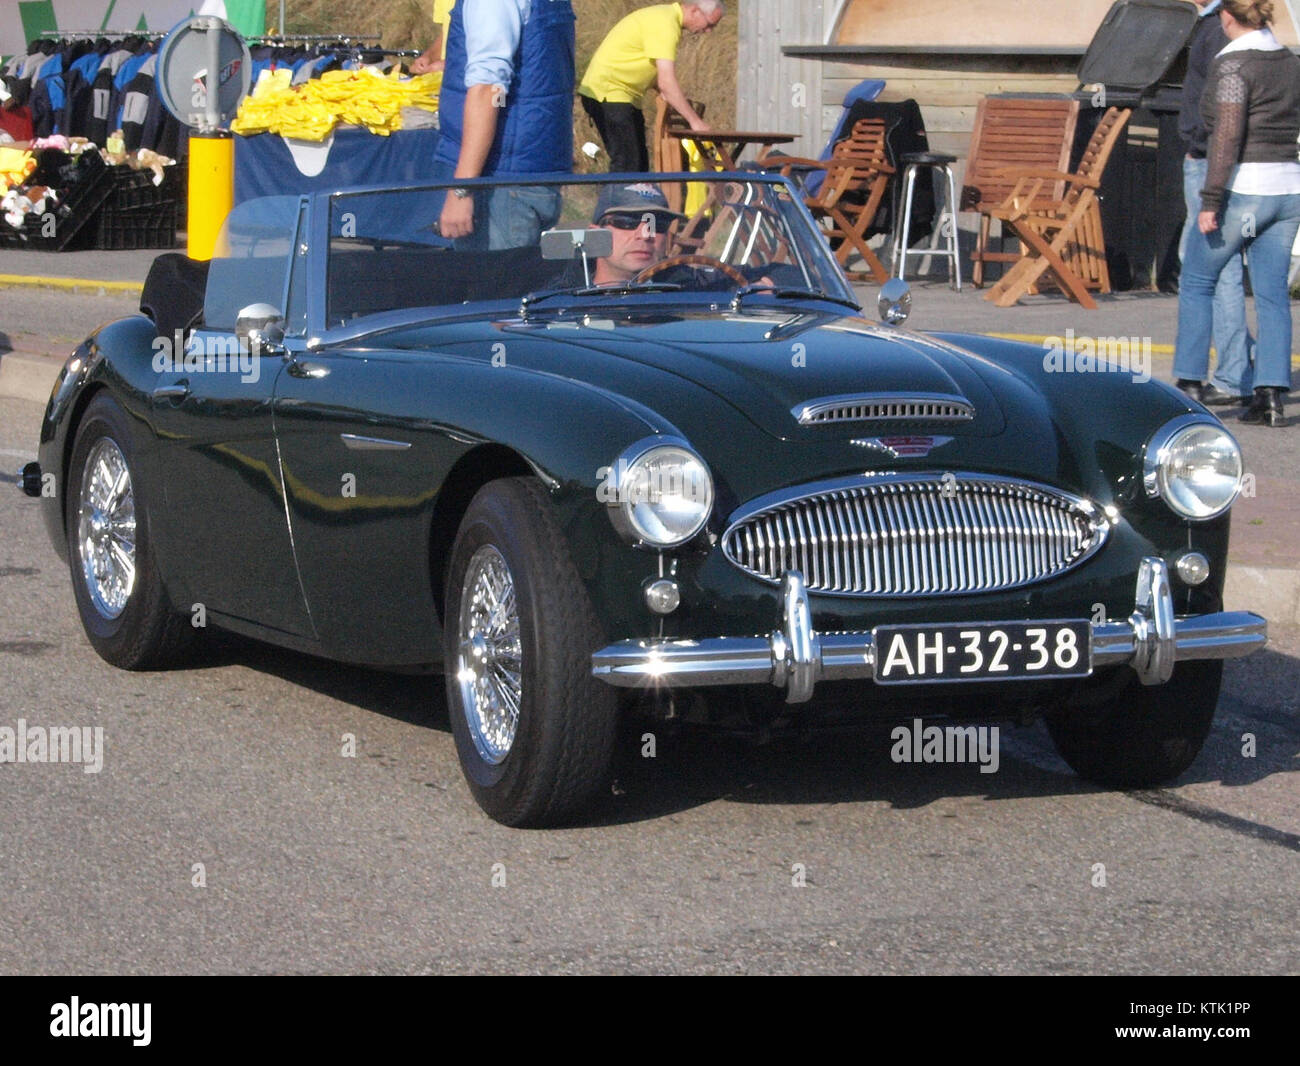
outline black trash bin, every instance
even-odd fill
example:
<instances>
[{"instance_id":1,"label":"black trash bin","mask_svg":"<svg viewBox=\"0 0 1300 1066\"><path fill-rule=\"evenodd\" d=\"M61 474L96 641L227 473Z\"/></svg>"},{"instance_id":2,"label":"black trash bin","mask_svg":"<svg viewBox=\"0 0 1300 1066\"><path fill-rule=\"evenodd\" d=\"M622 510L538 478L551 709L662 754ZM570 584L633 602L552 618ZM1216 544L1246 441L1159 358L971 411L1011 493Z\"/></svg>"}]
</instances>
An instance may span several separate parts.
<instances>
[{"instance_id":1,"label":"black trash bin","mask_svg":"<svg viewBox=\"0 0 1300 1066\"><path fill-rule=\"evenodd\" d=\"M1100 194L1109 269L1114 289L1151 288L1176 292L1180 265L1177 249L1185 216L1182 182L1183 145L1177 128L1188 44L1198 17L1195 6L1178 0L1116 0L1099 26L1078 69L1080 110L1073 163L1077 162L1106 107L1133 108L1133 114L1104 174Z\"/></svg>"}]
</instances>

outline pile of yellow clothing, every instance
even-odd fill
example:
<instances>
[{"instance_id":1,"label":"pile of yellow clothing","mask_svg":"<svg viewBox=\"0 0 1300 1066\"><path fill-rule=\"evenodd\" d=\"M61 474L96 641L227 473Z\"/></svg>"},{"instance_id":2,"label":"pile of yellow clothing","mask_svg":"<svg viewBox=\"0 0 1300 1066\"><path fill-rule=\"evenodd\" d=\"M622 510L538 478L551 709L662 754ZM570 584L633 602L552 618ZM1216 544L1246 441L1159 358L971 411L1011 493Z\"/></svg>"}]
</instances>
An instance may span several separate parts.
<instances>
[{"instance_id":1,"label":"pile of yellow clothing","mask_svg":"<svg viewBox=\"0 0 1300 1066\"><path fill-rule=\"evenodd\" d=\"M292 138L321 142L338 125L357 125L383 136L402 128L401 109L413 106L436 112L442 77L441 72L405 78L395 66L387 75L370 66L350 71L330 71L296 86L291 86L291 69L268 71L260 77L254 91L244 99L230 128L241 136L269 132Z\"/></svg>"},{"instance_id":2,"label":"pile of yellow clothing","mask_svg":"<svg viewBox=\"0 0 1300 1066\"><path fill-rule=\"evenodd\" d=\"M37 165L34 155L31 151L11 148L0 148L0 191L13 186L21 185Z\"/></svg>"}]
</instances>

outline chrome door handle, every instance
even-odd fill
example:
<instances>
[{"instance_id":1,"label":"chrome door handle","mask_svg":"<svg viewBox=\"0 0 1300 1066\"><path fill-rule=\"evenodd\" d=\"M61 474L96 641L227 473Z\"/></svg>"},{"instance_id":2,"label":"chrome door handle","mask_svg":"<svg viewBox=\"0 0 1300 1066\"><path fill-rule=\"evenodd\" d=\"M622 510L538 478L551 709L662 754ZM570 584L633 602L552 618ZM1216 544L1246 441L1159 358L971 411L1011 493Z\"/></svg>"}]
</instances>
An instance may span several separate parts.
<instances>
[{"instance_id":1,"label":"chrome door handle","mask_svg":"<svg viewBox=\"0 0 1300 1066\"><path fill-rule=\"evenodd\" d=\"M190 387L187 379L182 379L172 384L160 386L153 390L152 395L155 399L183 399L189 395Z\"/></svg>"},{"instance_id":2,"label":"chrome door handle","mask_svg":"<svg viewBox=\"0 0 1300 1066\"><path fill-rule=\"evenodd\" d=\"M297 378L306 379L319 379L328 376L330 372L328 366L295 359L288 364L287 373Z\"/></svg>"}]
</instances>

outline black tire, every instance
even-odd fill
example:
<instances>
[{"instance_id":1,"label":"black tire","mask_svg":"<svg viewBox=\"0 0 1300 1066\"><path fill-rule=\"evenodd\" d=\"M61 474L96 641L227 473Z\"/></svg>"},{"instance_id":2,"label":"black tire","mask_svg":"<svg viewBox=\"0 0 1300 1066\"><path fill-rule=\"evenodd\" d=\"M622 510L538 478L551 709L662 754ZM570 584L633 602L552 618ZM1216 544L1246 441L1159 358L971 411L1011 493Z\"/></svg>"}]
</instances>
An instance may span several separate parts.
<instances>
[{"instance_id":1,"label":"black tire","mask_svg":"<svg viewBox=\"0 0 1300 1066\"><path fill-rule=\"evenodd\" d=\"M1092 691L1092 696L1047 718L1047 727L1060 755L1080 776L1109 788L1149 788L1168 783L1193 764L1208 735L1220 693L1223 661L1208 660L1179 663L1167 684L1144 687L1133 672L1126 667L1118 678Z\"/></svg>"},{"instance_id":2,"label":"black tire","mask_svg":"<svg viewBox=\"0 0 1300 1066\"><path fill-rule=\"evenodd\" d=\"M120 406L107 393L100 393L88 406L78 429L70 461L64 499L70 570L76 603L86 635L98 654L110 664L132 671L170 666L185 658L195 639L189 617L176 611L168 601L157 572L150 535L148 487L141 482L132 427ZM89 467L99 468L100 458L112 466L119 458L125 469L134 539L128 552L120 536L116 543L134 561L134 579L107 594L87 571L87 560L95 558L92 543L103 543L114 535L132 528L125 521L125 506L113 506L107 533L101 538L83 536L82 495ZM94 528L94 517L86 520ZM103 515L96 507L88 510Z\"/></svg>"},{"instance_id":3,"label":"black tire","mask_svg":"<svg viewBox=\"0 0 1300 1066\"><path fill-rule=\"evenodd\" d=\"M547 496L535 478L509 478L488 483L472 500L459 529L447 568L444 629L449 715L462 768L475 801L496 821L515 827L542 827L565 821L591 801L607 782L617 734L617 707L615 691L592 676L590 655L603 644L600 626L552 514ZM491 633L483 618L493 601L490 586L503 576L510 578L514 608L487 615L499 624ZM497 714L491 696L504 691L517 698L517 716L511 731L507 715ZM463 634L484 650L484 669L461 672L475 657L461 648ZM481 593L466 598L467 578ZM508 708L513 699L494 702Z\"/></svg>"}]
</instances>

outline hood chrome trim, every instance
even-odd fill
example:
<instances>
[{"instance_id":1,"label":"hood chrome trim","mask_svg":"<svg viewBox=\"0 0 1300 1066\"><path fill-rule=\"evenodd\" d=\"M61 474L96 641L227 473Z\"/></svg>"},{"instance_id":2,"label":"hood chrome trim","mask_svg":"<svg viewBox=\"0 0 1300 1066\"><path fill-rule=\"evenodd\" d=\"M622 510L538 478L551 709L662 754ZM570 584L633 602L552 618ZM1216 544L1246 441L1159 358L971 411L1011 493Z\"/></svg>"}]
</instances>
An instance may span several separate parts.
<instances>
[{"instance_id":1,"label":"hood chrome trim","mask_svg":"<svg viewBox=\"0 0 1300 1066\"><path fill-rule=\"evenodd\" d=\"M800 403L791 409L791 414L801 425L812 426L849 422L907 421L911 422L954 423L974 420L975 408L967 401L949 394L904 392L845 394L818 398Z\"/></svg>"}]
</instances>

